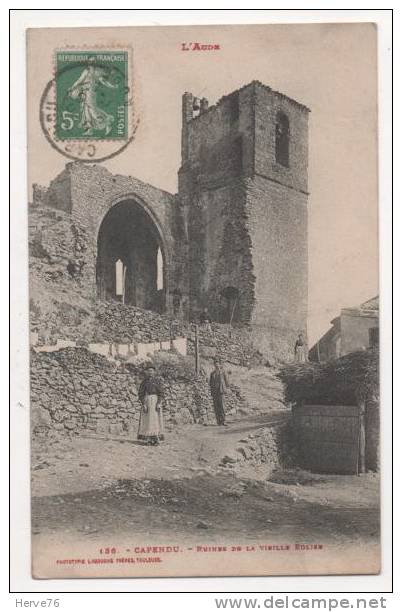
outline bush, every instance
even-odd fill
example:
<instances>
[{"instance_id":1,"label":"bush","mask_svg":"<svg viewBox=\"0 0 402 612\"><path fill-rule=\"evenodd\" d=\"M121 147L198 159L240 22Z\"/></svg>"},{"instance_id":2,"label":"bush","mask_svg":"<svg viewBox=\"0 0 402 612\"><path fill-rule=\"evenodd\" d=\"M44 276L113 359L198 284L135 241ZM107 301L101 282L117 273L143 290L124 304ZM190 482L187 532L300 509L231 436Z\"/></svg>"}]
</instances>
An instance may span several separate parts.
<instances>
[{"instance_id":1,"label":"bush","mask_svg":"<svg viewBox=\"0 0 402 612\"><path fill-rule=\"evenodd\" d=\"M379 361L378 350L372 349L352 353L323 364L312 363L294 364L283 367L278 374L279 378L285 383L285 400L294 403L304 402L309 403L356 405L359 401L366 401L377 398L379 393Z\"/></svg>"},{"instance_id":2,"label":"bush","mask_svg":"<svg viewBox=\"0 0 402 612\"><path fill-rule=\"evenodd\" d=\"M157 375L166 380L173 380L187 382L194 380L195 376L194 365L194 359L190 357L186 357L173 351L161 351L154 354L150 360L146 365L152 364L155 368Z\"/></svg>"}]
</instances>

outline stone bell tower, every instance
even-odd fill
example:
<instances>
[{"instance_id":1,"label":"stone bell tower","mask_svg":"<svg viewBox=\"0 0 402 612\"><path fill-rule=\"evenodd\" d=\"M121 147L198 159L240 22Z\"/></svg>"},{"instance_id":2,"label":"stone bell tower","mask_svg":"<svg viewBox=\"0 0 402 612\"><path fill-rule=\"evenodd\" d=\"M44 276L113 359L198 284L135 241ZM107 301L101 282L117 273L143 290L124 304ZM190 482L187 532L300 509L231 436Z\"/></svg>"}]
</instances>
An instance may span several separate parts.
<instances>
[{"instance_id":1,"label":"stone bell tower","mask_svg":"<svg viewBox=\"0 0 402 612\"><path fill-rule=\"evenodd\" d=\"M190 310L194 316L202 307L207 306L213 318L218 321L246 325L262 348L284 357L291 354L296 336L301 331L306 332L308 287L307 203L308 197L308 108L256 80L240 89L220 99L216 105L208 107L206 99L199 101L189 92L183 95L182 163L179 173L179 196L187 215L189 247L189 294Z\"/></svg>"}]
</instances>

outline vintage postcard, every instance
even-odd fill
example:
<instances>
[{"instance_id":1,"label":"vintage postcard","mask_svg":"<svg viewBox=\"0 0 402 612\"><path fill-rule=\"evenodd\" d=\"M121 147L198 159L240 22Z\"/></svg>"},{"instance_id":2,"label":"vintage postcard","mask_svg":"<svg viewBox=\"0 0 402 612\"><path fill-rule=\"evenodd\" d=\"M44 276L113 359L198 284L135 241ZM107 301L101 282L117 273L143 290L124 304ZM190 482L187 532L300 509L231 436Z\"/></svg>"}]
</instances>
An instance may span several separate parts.
<instances>
[{"instance_id":1,"label":"vintage postcard","mask_svg":"<svg viewBox=\"0 0 402 612\"><path fill-rule=\"evenodd\" d=\"M377 31L371 23L318 23L283 25L86 28L40 28L27 30L27 68L29 221L32 574L34 578L240 576L372 574L380 573L379 340L377 133Z\"/></svg>"}]
</instances>

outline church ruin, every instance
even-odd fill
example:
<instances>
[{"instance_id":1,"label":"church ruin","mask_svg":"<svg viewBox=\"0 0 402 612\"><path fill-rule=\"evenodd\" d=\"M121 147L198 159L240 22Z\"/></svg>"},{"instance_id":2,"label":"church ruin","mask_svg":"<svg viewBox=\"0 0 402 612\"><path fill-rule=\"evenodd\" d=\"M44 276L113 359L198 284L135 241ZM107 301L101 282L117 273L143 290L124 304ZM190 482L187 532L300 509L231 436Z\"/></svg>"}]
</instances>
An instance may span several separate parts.
<instances>
[{"instance_id":1,"label":"church ruin","mask_svg":"<svg viewBox=\"0 0 402 612\"><path fill-rule=\"evenodd\" d=\"M262 349L291 348L298 333L306 331L308 286L307 206L308 196L308 108L258 81L254 81L209 106L206 99L199 100L190 93L184 93L182 103L182 157L178 175L178 194L171 194L129 176L114 175L102 166L78 162L68 163L46 190L34 185L34 204L49 207L67 214L84 229L87 242L78 262L72 256L65 274L81 276L80 290L95 300L120 302L187 320L197 319L202 308L207 307L214 321L249 327Z\"/></svg>"}]
</instances>

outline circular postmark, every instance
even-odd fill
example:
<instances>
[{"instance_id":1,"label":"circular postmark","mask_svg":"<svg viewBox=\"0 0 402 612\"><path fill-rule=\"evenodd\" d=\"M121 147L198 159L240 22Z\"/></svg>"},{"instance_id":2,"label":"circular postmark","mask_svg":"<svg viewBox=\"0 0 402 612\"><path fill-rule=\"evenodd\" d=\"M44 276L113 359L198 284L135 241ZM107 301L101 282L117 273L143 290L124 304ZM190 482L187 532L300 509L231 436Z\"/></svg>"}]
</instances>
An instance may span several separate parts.
<instances>
[{"instance_id":1,"label":"circular postmark","mask_svg":"<svg viewBox=\"0 0 402 612\"><path fill-rule=\"evenodd\" d=\"M86 162L101 162L116 156L126 149L133 140L139 120L135 117L132 89L129 84L129 66L128 53L123 51L73 51L69 50L56 52L54 78L48 82L41 97L39 119L44 134L50 145L60 153L70 159Z\"/></svg>"}]
</instances>

